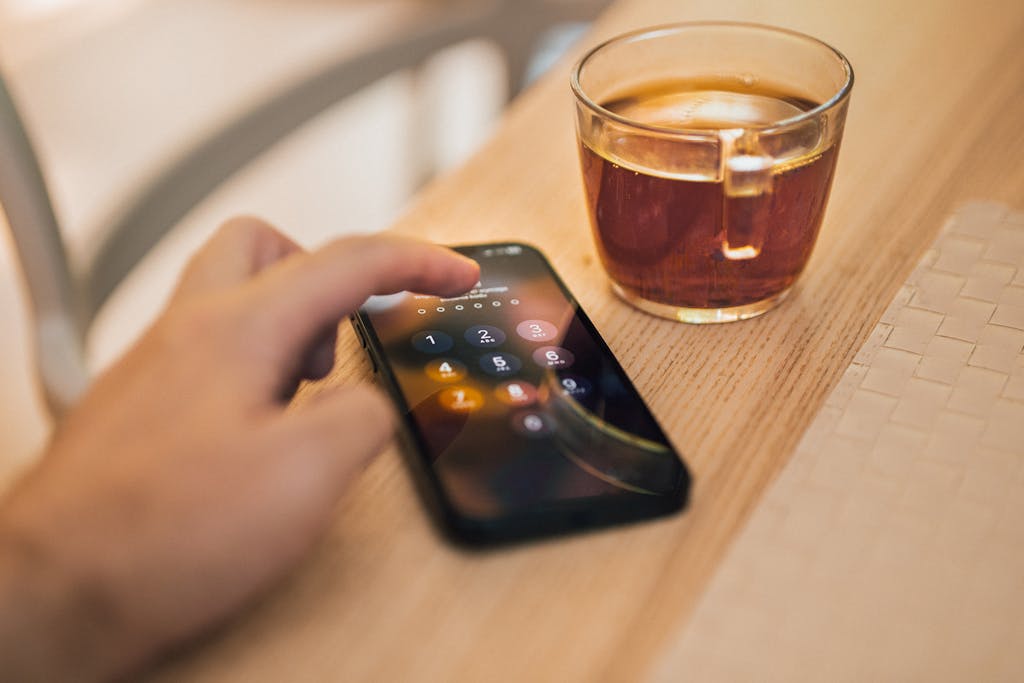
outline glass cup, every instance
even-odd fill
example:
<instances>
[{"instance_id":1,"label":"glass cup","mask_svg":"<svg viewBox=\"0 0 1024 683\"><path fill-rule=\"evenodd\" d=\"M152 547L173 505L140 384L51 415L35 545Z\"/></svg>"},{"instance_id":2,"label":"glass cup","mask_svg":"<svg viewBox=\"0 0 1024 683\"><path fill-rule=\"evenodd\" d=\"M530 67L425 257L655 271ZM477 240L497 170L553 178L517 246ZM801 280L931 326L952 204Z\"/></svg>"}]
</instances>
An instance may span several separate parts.
<instances>
[{"instance_id":1,"label":"glass cup","mask_svg":"<svg viewBox=\"0 0 1024 683\"><path fill-rule=\"evenodd\" d=\"M598 251L617 295L651 314L692 323L728 322L757 316L775 306L786 296L810 256L822 219L831 185L853 80L853 70L844 56L827 44L800 33L759 25L735 23L686 23L653 28L621 35L590 50L575 67L570 81L576 101L578 143L587 204Z\"/></svg>"}]
</instances>

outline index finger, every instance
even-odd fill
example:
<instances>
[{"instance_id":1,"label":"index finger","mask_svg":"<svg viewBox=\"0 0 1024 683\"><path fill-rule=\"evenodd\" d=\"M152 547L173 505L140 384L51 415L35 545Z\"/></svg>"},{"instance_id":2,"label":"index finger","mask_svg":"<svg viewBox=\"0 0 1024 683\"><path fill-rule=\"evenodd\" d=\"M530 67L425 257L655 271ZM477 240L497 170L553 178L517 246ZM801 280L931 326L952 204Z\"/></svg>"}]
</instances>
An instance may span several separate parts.
<instances>
[{"instance_id":1,"label":"index finger","mask_svg":"<svg viewBox=\"0 0 1024 683\"><path fill-rule=\"evenodd\" d=\"M472 260L445 247L409 238L390 235L342 238L314 252L294 255L267 269L249 284L248 300L271 330L273 347L284 359L296 357L325 326L336 323L356 309L371 295L410 291L441 296L455 296L472 288L479 278L479 266Z\"/></svg>"}]
</instances>

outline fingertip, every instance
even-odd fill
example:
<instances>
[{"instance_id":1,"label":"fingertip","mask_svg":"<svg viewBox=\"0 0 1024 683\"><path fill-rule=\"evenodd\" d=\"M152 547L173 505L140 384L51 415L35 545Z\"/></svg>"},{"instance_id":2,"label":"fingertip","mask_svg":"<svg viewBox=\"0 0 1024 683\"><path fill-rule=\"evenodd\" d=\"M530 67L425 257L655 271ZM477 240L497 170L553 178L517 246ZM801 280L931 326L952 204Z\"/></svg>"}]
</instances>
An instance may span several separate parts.
<instances>
[{"instance_id":1,"label":"fingertip","mask_svg":"<svg viewBox=\"0 0 1024 683\"><path fill-rule=\"evenodd\" d=\"M350 483L385 446L392 435L394 420L390 405L381 393L367 386L359 385L326 392L294 410L281 415L280 434L290 456L282 461L288 467L295 486L303 489L326 506L332 505Z\"/></svg>"},{"instance_id":2,"label":"fingertip","mask_svg":"<svg viewBox=\"0 0 1024 683\"><path fill-rule=\"evenodd\" d=\"M389 431L393 424L394 418L392 404L381 390L369 384L359 384L346 389L347 396L343 400L346 405L362 406L362 412L375 423L381 425L384 429Z\"/></svg>"},{"instance_id":3,"label":"fingertip","mask_svg":"<svg viewBox=\"0 0 1024 683\"><path fill-rule=\"evenodd\" d=\"M458 255L461 261L461 267L463 271L463 275L464 281L469 283L469 286L474 285L479 279L481 268L478 262L471 258L458 253Z\"/></svg>"},{"instance_id":4,"label":"fingertip","mask_svg":"<svg viewBox=\"0 0 1024 683\"><path fill-rule=\"evenodd\" d=\"M351 390L351 395L345 405L362 405L362 410L357 414L358 418L354 423L361 429L369 428L369 432L366 437L366 444L357 458L360 463L367 462L381 452L394 433L396 418L392 404L382 391L370 385L358 385Z\"/></svg>"},{"instance_id":5,"label":"fingertip","mask_svg":"<svg viewBox=\"0 0 1024 683\"><path fill-rule=\"evenodd\" d=\"M371 385L361 384L330 392L316 399L315 404L308 409L312 412L319 413L320 422L326 430L345 444L355 446L367 459L379 451L393 432L395 419L391 403L381 391Z\"/></svg>"},{"instance_id":6,"label":"fingertip","mask_svg":"<svg viewBox=\"0 0 1024 683\"><path fill-rule=\"evenodd\" d=\"M472 288L479 281L480 273L480 266L475 260L449 249L445 249L452 258L445 265L443 277L430 279L443 284L432 287L440 296L452 296L461 294Z\"/></svg>"}]
</instances>

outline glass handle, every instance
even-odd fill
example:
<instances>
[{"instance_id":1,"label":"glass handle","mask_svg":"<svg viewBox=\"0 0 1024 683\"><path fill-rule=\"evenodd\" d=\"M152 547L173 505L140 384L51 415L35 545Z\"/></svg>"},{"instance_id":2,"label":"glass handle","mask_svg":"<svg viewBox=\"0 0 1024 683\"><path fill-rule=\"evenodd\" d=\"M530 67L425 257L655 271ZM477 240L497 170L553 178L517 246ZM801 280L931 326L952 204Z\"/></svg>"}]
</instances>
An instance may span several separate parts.
<instances>
[{"instance_id":1,"label":"glass handle","mask_svg":"<svg viewBox=\"0 0 1024 683\"><path fill-rule=\"evenodd\" d=\"M720 130L721 150L721 176L723 184L722 228L719 236L723 258L731 260L743 260L755 258L760 254L764 241L771 202L763 196L773 191L772 169L776 160L763 150L757 132L740 129Z\"/></svg>"}]
</instances>

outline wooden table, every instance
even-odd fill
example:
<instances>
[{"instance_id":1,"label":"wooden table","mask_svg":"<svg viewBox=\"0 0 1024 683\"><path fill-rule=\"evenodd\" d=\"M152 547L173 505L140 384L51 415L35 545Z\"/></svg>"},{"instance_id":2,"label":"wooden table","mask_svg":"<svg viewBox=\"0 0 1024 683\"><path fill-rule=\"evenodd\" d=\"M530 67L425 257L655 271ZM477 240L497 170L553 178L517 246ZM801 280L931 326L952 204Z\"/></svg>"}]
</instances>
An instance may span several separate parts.
<instances>
[{"instance_id":1,"label":"wooden table","mask_svg":"<svg viewBox=\"0 0 1024 683\"><path fill-rule=\"evenodd\" d=\"M215 638L167 665L156 678L193 681L406 680L636 680L644 677L680 632L729 546L923 250L935 236L945 215L968 198L984 198L1022 205L1024 179L1024 3L1012 2L792 0L788 2L626 0L612 7L584 43L638 26L682 20L733 19L771 23L810 33L840 48L853 63L857 77L833 194L817 248L794 296L776 311L751 322L702 328L663 321L634 311L612 297L592 246L578 175L565 64L515 103L495 138L463 168L431 186L395 229L445 242L516 238L542 246L586 308L692 467L696 482L690 510L668 520L481 554L458 551L442 541L430 526L394 447L370 467L340 506L337 523L318 552L281 588ZM372 373L354 338L345 331L339 368L329 382L368 381Z\"/></svg>"}]
</instances>

